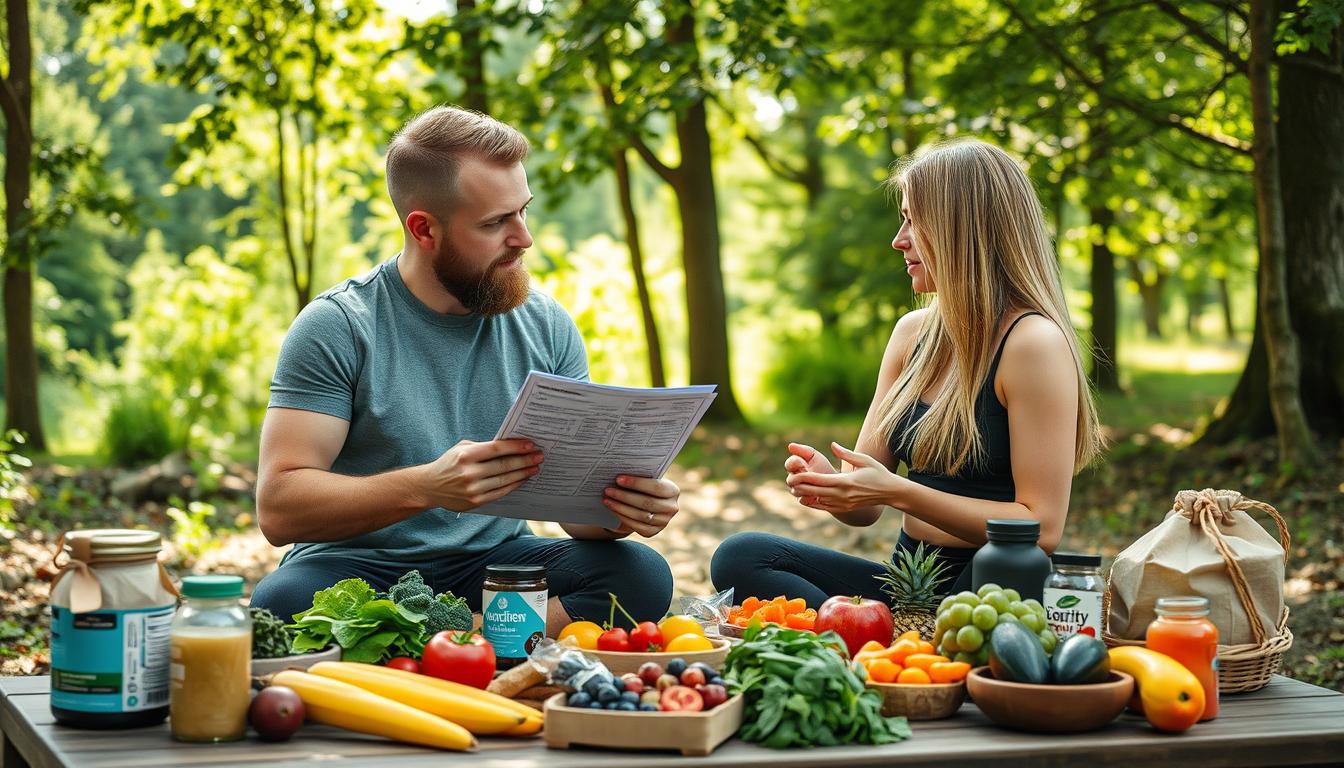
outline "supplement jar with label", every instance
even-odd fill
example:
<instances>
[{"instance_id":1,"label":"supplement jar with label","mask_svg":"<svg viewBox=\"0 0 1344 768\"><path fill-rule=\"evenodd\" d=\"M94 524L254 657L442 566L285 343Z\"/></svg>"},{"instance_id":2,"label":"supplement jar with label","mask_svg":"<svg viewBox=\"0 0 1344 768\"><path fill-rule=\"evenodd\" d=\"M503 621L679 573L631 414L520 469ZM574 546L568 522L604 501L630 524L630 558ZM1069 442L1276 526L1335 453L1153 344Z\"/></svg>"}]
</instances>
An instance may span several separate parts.
<instances>
[{"instance_id":1,"label":"supplement jar with label","mask_svg":"<svg viewBox=\"0 0 1344 768\"><path fill-rule=\"evenodd\" d=\"M153 531L109 529L74 531L60 539L55 563L60 569L51 589L51 709L55 720L63 725L86 728L131 728L160 724L169 713L169 631L178 593L157 559L160 549L160 534Z\"/></svg>"},{"instance_id":2,"label":"supplement jar with label","mask_svg":"<svg viewBox=\"0 0 1344 768\"><path fill-rule=\"evenodd\" d=\"M176 740L195 742L219 742L240 740L245 733L250 702L252 619L240 603L244 581L238 575L185 576L182 583L183 602L172 622L171 637L171 733Z\"/></svg>"},{"instance_id":3,"label":"supplement jar with label","mask_svg":"<svg viewBox=\"0 0 1344 768\"><path fill-rule=\"evenodd\" d=\"M1056 551L1051 557L1055 569L1044 582L1043 599L1048 624L1060 639L1072 634L1081 633L1097 637L1101 637L1104 582L1099 573L1101 557L1097 555Z\"/></svg>"},{"instance_id":4,"label":"supplement jar with label","mask_svg":"<svg viewBox=\"0 0 1344 768\"><path fill-rule=\"evenodd\" d=\"M508 669L524 661L539 641L545 637L548 594L545 567L536 565L488 565L482 595L482 634L494 649L497 669Z\"/></svg>"}]
</instances>

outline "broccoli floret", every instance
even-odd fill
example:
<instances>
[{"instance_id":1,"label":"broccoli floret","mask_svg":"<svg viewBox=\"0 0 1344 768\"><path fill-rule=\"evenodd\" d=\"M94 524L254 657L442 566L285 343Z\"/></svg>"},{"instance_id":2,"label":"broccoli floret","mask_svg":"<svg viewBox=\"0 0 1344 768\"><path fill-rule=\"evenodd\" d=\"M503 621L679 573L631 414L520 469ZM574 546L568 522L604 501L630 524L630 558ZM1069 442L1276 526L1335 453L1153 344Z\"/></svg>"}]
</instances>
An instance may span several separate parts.
<instances>
[{"instance_id":1,"label":"broccoli floret","mask_svg":"<svg viewBox=\"0 0 1344 768\"><path fill-rule=\"evenodd\" d=\"M465 599L454 596L451 592L446 592L437 596L427 611L427 617L425 627L428 634L432 635L445 630L467 631L472 627L472 616Z\"/></svg>"},{"instance_id":2,"label":"broccoli floret","mask_svg":"<svg viewBox=\"0 0 1344 768\"><path fill-rule=\"evenodd\" d=\"M424 613L428 608L429 602L433 600L434 593L425 583L418 570L411 570L406 573L389 589L388 596L394 602L418 613Z\"/></svg>"}]
</instances>

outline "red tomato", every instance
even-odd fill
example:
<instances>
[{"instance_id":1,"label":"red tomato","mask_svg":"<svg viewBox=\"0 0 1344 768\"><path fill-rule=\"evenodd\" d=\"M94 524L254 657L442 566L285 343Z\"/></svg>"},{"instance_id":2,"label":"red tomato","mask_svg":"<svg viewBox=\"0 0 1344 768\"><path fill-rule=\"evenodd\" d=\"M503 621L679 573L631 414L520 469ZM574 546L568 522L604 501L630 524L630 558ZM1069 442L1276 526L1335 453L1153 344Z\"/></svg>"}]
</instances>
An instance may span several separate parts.
<instances>
[{"instance_id":1,"label":"red tomato","mask_svg":"<svg viewBox=\"0 0 1344 768\"><path fill-rule=\"evenodd\" d=\"M657 623L646 621L638 624L629 635L630 650L639 652L648 651L661 651L664 639Z\"/></svg>"},{"instance_id":2,"label":"red tomato","mask_svg":"<svg viewBox=\"0 0 1344 768\"><path fill-rule=\"evenodd\" d=\"M701 711L704 707L704 700L700 693L691 688L680 685L673 685L663 691L659 704L661 711Z\"/></svg>"},{"instance_id":3,"label":"red tomato","mask_svg":"<svg viewBox=\"0 0 1344 768\"><path fill-rule=\"evenodd\" d=\"M493 678L496 662L494 649L481 635L474 631L469 633L455 634L449 631L440 631L426 644L421 662L421 672L427 675L464 684L484 690Z\"/></svg>"},{"instance_id":4,"label":"red tomato","mask_svg":"<svg viewBox=\"0 0 1344 768\"><path fill-rule=\"evenodd\" d=\"M599 636L597 642L597 648L601 651L607 651L628 652L633 650L630 641L628 633L623 628L615 628L606 631Z\"/></svg>"},{"instance_id":5,"label":"red tomato","mask_svg":"<svg viewBox=\"0 0 1344 768\"><path fill-rule=\"evenodd\" d=\"M387 667L406 671L414 673L421 673L420 665L415 659L403 656L390 659L384 663Z\"/></svg>"},{"instance_id":6,"label":"red tomato","mask_svg":"<svg viewBox=\"0 0 1344 768\"><path fill-rule=\"evenodd\" d=\"M889 608L884 602L849 596L833 596L824 602L818 611L814 629L819 634L828 630L836 632L844 640L851 657L868 641L879 641L885 649L890 643L893 635L893 618Z\"/></svg>"}]
</instances>

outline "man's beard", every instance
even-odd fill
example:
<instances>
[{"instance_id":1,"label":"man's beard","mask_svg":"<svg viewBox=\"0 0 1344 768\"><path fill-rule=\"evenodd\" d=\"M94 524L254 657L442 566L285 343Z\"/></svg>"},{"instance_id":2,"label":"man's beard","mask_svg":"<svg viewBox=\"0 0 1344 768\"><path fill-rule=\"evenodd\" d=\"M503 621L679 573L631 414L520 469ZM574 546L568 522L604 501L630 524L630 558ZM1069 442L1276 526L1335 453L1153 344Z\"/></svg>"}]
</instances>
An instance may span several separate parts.
<instances>
[{"instance_id":1,"label":"man's beard","mask_svg":"<svg viewBox=\"0 0 1344 768\"><path fill-rule=\"evenodd\" d=\"M465 260L450 242L445 242L442 249L433 259L433 269L442 287L451 294L471 313L486 316L503 314L523 304L529 295L529 273L520 265L501 269L500 262L522 257L523 249L515 249L478 272L471 272L465 265Z\"/></svg>"}]
</instances>

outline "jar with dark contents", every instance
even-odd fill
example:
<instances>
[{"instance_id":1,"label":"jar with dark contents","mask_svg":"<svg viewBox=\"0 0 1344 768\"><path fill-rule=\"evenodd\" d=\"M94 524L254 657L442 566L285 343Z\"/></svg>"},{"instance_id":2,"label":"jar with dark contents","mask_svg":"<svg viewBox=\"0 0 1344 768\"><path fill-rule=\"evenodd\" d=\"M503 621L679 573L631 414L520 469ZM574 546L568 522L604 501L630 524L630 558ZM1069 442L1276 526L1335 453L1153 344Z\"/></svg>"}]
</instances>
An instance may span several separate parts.
<instances>
[{"instance_id":1,"label":"jar with dark contents","mask_svg":"<svg viewBox=\"0 0 1344 768\"><path fill-rule=\"evenodd\" d=\"M548 594L548 586L545 567L539 565L502 564L487 566L482 596L482 633L494 649L497 670L510 669L525 660L541 639L545 637Z\"/></svg>"}]
</instances>

